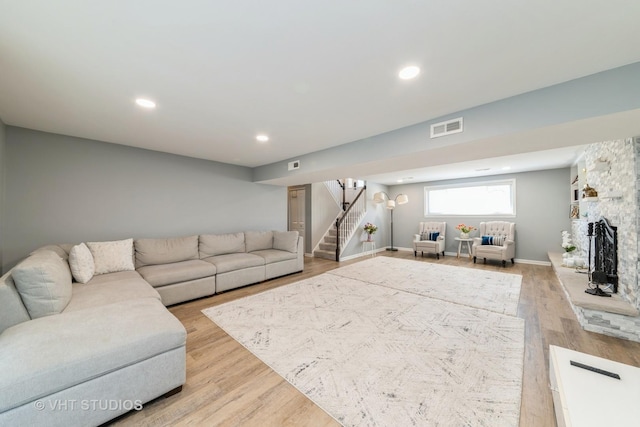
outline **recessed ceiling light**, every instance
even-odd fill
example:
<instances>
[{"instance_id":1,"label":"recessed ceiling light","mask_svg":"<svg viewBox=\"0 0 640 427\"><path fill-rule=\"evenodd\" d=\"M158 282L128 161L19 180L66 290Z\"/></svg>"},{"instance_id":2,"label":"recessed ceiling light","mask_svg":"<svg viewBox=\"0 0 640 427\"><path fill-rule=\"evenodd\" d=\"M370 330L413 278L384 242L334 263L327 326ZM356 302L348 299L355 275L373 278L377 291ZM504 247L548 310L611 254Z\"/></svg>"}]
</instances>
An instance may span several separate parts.
<instances>
[{"instance_id":1,"label":"recessed ceiling light","mask_svg":"<svg viewBox=\"0 0 640 427\"><path fill-rule=\"evenodd\" d=\"M256 136L256 140L258 140L260 142L265 142L269 141L269 137L267 135L263 134L260 134Z\"/></svg>"},{"instance_id":2,"label":"recessed ceiling light","mask_svg":"<svg viewBox=\"0 0 640 427\"><path fill-rule=\"evenodd\" d=\"M142 107L151 109L156 107L156 103L150 100L141 98L139 98L135 101L137 105Z\"/></svg>"},{"instance_id":3,"label":"recessed ceiling light","mask_svg":"<svg viewBox=\"0 0 640 427\"><path fill-rule=\"evenodd\" d=\"M398 75L400 79L406 80L415 78L420 72L420 68L416 66L408 66L402 69L401 69Z\"/></svg>"}]
</instances>

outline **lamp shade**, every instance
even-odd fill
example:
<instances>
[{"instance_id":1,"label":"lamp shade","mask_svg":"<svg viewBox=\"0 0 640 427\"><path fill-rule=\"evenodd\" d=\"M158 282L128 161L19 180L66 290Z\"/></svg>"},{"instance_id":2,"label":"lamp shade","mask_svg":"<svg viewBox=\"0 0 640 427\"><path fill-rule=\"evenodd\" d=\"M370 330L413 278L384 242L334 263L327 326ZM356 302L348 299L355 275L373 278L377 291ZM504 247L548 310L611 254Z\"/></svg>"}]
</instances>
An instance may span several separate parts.
<instances>
[{"instance_id":1,"label":"lamp shade","mask_svg":"<svg viewBox=\"0 0 640 427\"><path fill-rule=\"evenodd\" d=\"M392 200L388 200L386 204L386 208L389 209L393 209L395 208L396 202Z\"/></svg>"},{"instance_id":2,"label":"lamp shade","mask_svg":"<svg viewBox=\"0 0 640 427\"><path fill-rule=\"evenodd\" d=\"M384 202L384 193L382 192L376 192L373 197L373 201L376 203L380 203Z\"/></svg>"},{"instance_id":3,"label":"lamp shade","mask_svg":"<svg viewBox=\"0 0 640 427\"><path fill-rule=\"evenodd\" d=\"M408 196L404 194L401 194L397 196L396 199L398 205L406 204L408 201Z\"/></svg>"}]
</instances>

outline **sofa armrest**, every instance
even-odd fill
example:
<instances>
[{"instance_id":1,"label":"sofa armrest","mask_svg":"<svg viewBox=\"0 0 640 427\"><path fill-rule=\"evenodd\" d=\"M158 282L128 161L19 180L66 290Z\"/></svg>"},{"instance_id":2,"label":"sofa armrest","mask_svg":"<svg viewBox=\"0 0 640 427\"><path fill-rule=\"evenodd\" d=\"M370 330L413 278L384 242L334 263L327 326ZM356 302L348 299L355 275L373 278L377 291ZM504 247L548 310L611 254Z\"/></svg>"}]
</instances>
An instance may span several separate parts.
<instances>
[{"instance_id":1,"label":"sofa armrest","mask_svg":"<svg viewBox=\"0 0 640 427\"><path fill-rule=\"evenodd\" d=\"M414 240L412 241L417 242L419 242L421 239L421 235L419 234L414 234Z\"/></svg>"}]
</instances>

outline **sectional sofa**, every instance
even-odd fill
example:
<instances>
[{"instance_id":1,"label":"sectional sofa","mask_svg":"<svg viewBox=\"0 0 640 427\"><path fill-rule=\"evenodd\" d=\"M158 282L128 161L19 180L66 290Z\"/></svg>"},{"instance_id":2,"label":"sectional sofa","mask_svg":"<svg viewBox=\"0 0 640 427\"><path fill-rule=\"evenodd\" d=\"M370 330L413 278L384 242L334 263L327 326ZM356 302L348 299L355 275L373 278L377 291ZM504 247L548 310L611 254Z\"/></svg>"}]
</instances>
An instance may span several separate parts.
<instances>
[{"instance_id":1,"label":"sectional sofa","mask_svg":"<svg viewBox=\"0 0 640 427\"><path fill-rule=\"evenodd\" d=\"M76 245L51 245L38 249L0 278L0 421L0 425L99 425L131 410L140 409L144 403L157 397L179 391L186 380L186 332L183 325L164 307L170 305L303 270L303 245L297 232L248 231L240 233L157 239L129 239L111 242L89 242Z\"/></svg>"}]
</instances>

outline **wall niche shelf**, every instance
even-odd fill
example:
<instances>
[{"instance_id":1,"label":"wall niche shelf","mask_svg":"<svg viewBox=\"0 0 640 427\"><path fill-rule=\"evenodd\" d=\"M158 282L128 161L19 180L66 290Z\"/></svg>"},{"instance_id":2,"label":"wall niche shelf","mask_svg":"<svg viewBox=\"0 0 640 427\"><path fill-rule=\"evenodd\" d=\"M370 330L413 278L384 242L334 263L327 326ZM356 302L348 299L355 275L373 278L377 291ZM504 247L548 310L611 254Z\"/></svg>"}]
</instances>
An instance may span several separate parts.
<instances>
[{"instance_id":1,"label":"wall niche shelf","mask_svg":"<svg viewBox=\"0 0 640 427\"><path fill-rule=\"evenodd\" d=\"M621 199L623 196L621 191L612 191L610 192L601 194L600 197L602 199Z\"/></svg>"},{"instance_id":2,"label":"wall niche shelf","mask_svg":"<svg viewBox=\"0 0 640 427\"><path fill-rule=\"evenodd\" d=\"M599 200L599 198L597 197L586 197L582 198L582 201L587 202L598 202Z\"/></svg>"}]
</instances>

